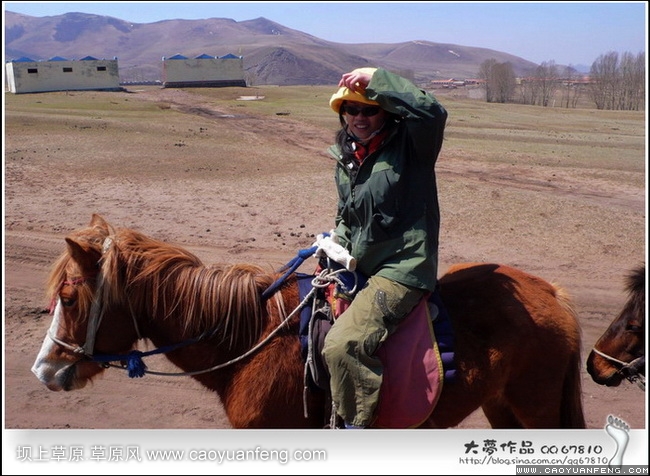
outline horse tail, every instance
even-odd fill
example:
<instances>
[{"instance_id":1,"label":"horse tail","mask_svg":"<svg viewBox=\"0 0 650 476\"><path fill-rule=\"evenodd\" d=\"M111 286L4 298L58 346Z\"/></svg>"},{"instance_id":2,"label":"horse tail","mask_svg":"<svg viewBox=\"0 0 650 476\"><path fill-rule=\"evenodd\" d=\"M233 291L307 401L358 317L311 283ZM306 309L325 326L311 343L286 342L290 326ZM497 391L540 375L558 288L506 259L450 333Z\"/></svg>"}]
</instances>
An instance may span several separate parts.
<instances>
[{"instance_id":1,"label":"horse tail","mask_svg":"<svg viewBox=\"0 0 650 476\"><path fill-rule=\"evenodd\" d=\"M581 369L581 362L580 353L576 352L571 357L565 378L563 389L561 413L561 428L584 429L586 426L582 402Z\"/></svg>"},{"instance_id":2,"label":"horse tail","mask_svg":"<svg viewBox=\"0 0 650 476\"><path fill-rule=\"evenodd\" d=\"M557 284L553 283L555 290L556 299L565 312L567 319L567 327L571 325L571 329L567 328L567 335L569 338L573 337L572 352L568 364L566 373L564 378L561 408L561 428L583 429L586 428L582 398L582 386L581 371L582 367L581 356L582 347L581 338L581 332L579 324L577 311L572 300L567 291Z\"/></svg>"}]
</instances>

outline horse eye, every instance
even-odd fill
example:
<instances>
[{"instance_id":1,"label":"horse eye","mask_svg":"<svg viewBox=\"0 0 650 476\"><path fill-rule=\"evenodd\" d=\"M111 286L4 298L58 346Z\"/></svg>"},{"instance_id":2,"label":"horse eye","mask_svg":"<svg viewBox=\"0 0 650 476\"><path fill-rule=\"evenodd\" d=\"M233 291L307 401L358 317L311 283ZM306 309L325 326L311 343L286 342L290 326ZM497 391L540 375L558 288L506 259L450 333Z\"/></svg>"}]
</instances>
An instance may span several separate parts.
<instances>
[{"instance_id":1,"label":"horse eye","mask_svg":"<svg viewBox=\"0 0 650 476\"><path fill-rule=\"evenodd\" d=\"M626 331L635 332L641 332L643 331L643 327L638 325L631 324L626 327Z\"/></svg>"},{"instance_id":2,"label":"horse eye","mask_svg":"<svg viewBox=\"0 0 650 476\"><path fill-rule=\"evenodd\" d=\"M60 297L61 302L64 307L71 307L75 305L76 301L76 299L72 298Z\"/></svg>"}]
</instances>

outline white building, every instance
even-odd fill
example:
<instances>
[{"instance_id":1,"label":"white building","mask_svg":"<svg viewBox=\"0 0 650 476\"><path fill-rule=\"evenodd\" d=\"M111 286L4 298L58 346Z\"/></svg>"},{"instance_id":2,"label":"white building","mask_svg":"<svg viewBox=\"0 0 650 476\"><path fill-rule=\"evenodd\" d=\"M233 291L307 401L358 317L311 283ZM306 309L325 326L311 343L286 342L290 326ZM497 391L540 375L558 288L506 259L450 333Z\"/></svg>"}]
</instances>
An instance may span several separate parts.
<instances>
[{"instance_id":1,"label":"white building","mask_svg":"<svg viewBox=\"0 0 650 476\"><path fill-rule=\"evenodd\" d=\"M6 78L8 91L17 94L24 93L81 90L106 90L113 91L122 90L119 83L119 75L117 58L110 60L99 60L90 56L77 60L68 60L57 56L46 61L36 61L25 57L8 61L6 65Z\"/></svg>"},{"instance_id":2,"label":"white building","mask_svg":"<svg viewBox=\"0 0 650 476\"><path fill-rule=\"evenodd\" d=\"M237 86L246 87L246 82L244 78L243 57L230 54L222 57L216 57L203 54L192 59L179 54L168 58L163 57L163 87L168 88L173 87L178 88L185 87L230 87Z\"/></svg>"}]
</instances>

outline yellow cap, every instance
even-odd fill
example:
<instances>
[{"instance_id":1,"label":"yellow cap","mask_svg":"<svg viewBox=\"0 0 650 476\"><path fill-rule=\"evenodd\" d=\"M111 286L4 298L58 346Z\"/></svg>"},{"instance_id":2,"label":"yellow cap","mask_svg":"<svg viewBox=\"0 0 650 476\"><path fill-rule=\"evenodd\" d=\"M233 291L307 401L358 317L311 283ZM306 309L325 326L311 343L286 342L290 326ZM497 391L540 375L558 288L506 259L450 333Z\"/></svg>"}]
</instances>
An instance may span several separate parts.
<instances>
[{"instance_id":1,"label":"yellow cap","mask_svg":"<svg viewBox=\"0 0 650 476\"><path fill-rule=\"evenodd\" d=\"M373 105L379 105L379 103L373 100L368 99L363 93L356 91L352 91L345 86L339 88L337 92L332 95L329 103L332 109L338 114L341 106L344 101L351 101ZM359 68L353 71L368 73L372 75L376 70L376 68Z\"/></svg>"}]
</instances>

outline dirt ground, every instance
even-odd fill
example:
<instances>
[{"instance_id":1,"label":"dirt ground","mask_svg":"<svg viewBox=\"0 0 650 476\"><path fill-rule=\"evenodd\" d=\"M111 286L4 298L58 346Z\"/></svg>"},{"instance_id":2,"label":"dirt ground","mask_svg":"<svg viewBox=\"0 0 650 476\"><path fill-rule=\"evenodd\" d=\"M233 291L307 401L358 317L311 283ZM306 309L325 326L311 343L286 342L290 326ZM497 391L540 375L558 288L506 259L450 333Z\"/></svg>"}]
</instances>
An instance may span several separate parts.
<instances>
[{"instance_id":1,"label":"dirt ground","mask_svg":"<svg viewBox=\"0 0 650 476\"><path fill-rule=\"evenodd\" d=\"M335 204L332 166L324 152L332 137L331 131L310 128L289 116L279 115L272 120L230 115L234 111L212 111L190 93L170 90L112 94L130 101L163 101L188 121L160 136L156 145L138 142L138 126L117 126L109 120L96 122L90 130L70 125L75 135L30 135L33 120L19 114L7 115L6 121L23 121L22 132L5 136L4 200L4 408L6 429L86 429L229 428L218 398L188 377L147 376L132 380L123 372L111 368L88 388L73 392L51 392L38 381L30 370L50 322L44 299L44 284L49 268L64 246L65 233L87 224L93 211L101 214L115 226L137 228L151 236L183 245L207 262L254 262L276 268L292 259L300 249L310 246L315 234L331 229ZM438 167L442 221L440 257L441 274L452 263L464 261L491 261L512 265L562 285L574 298L583 330L583 358L625 303L624 278L628 271L645 260L646 193L642 171L537 167L527 163L496 163L469 156L451 142L443 148ZM603 428L608 414L616 415L635 429L646 428L646 396L638 387L627 382L613 389L596 385L585 370L583 374L584 409L589 428ZM206 165L203 133L222 127L241 138L242 157L224 156L222 161ZM480 410L461 424L460 428L489 428ZM270 164L264 153L281 147L287 160ZM92 134L103 127L114 128L111 142L105 142ZM174 370L164 359L147 361L150 368L161 371Z\"/></svg>"}]
</instances>

